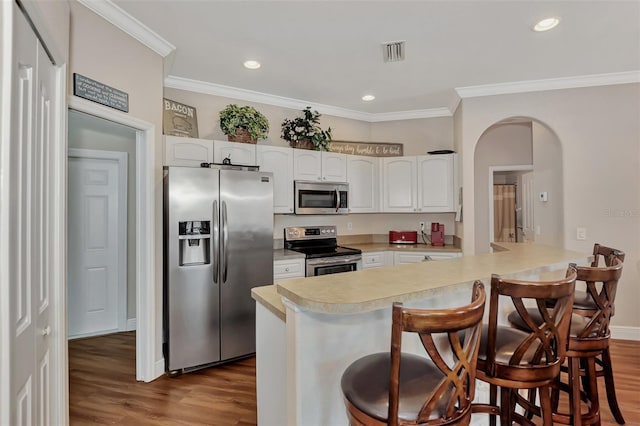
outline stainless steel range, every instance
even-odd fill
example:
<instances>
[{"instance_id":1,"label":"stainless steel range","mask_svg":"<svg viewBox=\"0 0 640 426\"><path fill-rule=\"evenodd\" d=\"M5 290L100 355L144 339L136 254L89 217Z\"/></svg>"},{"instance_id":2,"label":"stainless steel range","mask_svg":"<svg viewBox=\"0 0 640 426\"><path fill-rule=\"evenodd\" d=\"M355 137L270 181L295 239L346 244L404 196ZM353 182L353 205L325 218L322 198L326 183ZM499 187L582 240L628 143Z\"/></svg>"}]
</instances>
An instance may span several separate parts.
<instances>
[{"instance_id":1,"label":"stainless steel range","mask_svg":"<svg viewBox=\"0 0 640 426\"><path fill-rule=\"evenodd\" d=\"M316 226L314 227L289 227L284 229L285 248L305 254L306 258L306 277L362 270L362 250L339 246L337 242L337 231L336 226Z\"/></svg>"}]
</instances>

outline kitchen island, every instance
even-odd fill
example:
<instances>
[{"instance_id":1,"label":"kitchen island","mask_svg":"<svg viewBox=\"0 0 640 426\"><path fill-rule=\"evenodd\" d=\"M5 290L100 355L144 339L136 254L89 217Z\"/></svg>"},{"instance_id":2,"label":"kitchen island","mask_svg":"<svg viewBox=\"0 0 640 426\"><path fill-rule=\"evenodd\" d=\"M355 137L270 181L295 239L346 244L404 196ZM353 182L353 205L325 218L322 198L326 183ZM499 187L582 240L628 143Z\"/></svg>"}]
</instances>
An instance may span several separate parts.
<instances>
[{"instance_id":1,"label":"kitchen island","mask_svg":"<svg viewBox=\"0 0 640 426\"><path fill-rule=\"evenodd\" d=\"M464 305L470 302L472 284L477 279L483 280L489 292L489 278L494 273L508 277L537 279L541 276L561 276L570 262L584 265L590 263L591 255L557 248L532 244L501 244L503 251L434 262L426 262L339 274L287 280L270 286L253 289L252 294L256 302L257 323L256 327L258 424L263 426L288 425L348 425L339 384L342 373L351 362L367 354L389 351L391 324L391 307L393 302L403 302L406 306L424 308L442 308ZM403 350L420 354L424 351L416 337L403 341ZM478 397L483 398L485 392L479 389ZM504 319L509 312L501 312L500 317ZM482 417L477 424L483 424L486 419Z\"/></svg>"}]
</instances>

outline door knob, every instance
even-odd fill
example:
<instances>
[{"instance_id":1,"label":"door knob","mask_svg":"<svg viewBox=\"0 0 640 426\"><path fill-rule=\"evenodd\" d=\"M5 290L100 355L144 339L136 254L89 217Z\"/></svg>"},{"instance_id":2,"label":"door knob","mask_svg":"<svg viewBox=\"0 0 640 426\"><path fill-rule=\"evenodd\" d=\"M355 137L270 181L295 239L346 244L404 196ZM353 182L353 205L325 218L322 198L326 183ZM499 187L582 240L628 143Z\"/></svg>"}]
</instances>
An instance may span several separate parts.
<instances>
[{"instance_id":1,"label":"door knob","mask_svg":"<svg viewBox=\"0 0 640 426\"><path fill-rule=\"evenodd\" d=\"M43 336L47 336L50 335L51 331L51 327L50 326L46 326L41 332Z\"/></svg>"}]
</instances>

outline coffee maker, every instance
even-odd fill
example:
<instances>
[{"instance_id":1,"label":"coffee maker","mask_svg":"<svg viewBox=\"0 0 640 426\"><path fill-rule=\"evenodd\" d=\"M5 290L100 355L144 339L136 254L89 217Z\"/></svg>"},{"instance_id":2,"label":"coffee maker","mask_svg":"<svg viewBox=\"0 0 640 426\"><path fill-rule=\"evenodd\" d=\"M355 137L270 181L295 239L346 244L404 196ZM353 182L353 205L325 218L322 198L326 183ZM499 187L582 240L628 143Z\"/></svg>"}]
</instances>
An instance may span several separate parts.
<instances>
[{"instance_id":1,"label":"coffee maker","mask_svg":"<svg viewBox=\"0 0 640 426\"><path fill-rule=\"evenodd\" d=\"M444 224L436 223L431 223L431 244L434 246L444 246Z\"/></svg>"}]
</instances>

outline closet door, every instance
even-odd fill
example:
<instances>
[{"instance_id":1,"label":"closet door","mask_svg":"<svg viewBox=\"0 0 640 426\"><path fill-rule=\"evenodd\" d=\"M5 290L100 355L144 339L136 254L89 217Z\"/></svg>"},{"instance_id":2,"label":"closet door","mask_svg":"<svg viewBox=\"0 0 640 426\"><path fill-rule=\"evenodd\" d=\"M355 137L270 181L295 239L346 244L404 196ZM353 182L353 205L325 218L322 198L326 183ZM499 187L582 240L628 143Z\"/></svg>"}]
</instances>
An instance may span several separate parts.
<instances>
[{"instance_id":1,"label":"closet door","mask_svg":"<svg viewBox=\"0 0 640 426\"><path fill-rule=\"evenodd\" d=\"M0 423L6 420L13 425L51 424L53 375L51 346L52 320L50 257L49 202L57 194L51 194L49 173L51 139L54 129L52 113L55 90L55 70L22 13L13 5L11 11L14 24L12 37L13 45L11 68L12 92L10 119L11 144L2 150L2 175L8 177L9 184L2 187L3 198L11 208L2 219L3 230L7 231L3 244L0 263L8 276L9 285L10 349L10 370L5 372L9 377L9 399L10 413L0 415Z\"/></svg>"}]
</instances>

